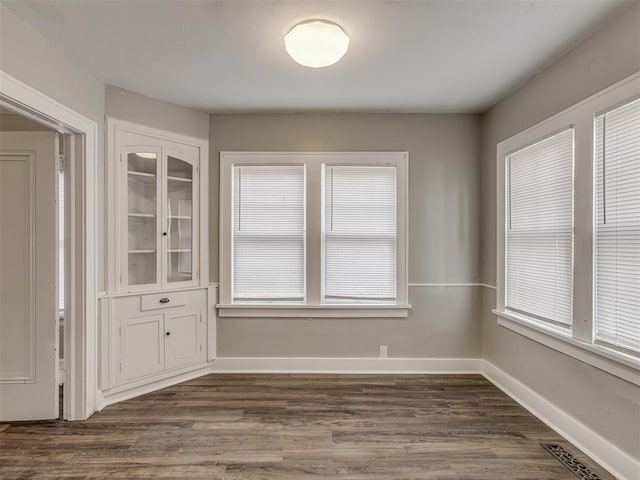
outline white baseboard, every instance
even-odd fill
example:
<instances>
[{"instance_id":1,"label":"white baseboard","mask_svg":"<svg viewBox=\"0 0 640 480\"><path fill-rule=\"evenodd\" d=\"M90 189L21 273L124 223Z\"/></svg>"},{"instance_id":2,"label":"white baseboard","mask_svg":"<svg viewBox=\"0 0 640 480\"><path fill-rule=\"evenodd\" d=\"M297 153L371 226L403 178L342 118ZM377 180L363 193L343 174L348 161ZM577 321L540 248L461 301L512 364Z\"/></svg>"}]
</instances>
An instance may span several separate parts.
<instances>
[{"instance_id":1,"label":"white baseboard","mask_svg":"<svg viewBox=\"0 0 640 480\"><path fill-rule=\"evenodd\" d=\"M486 378L555 431L577 447L620 480L633 480L640 479L640 462L618 448L606 439L577 420L541 396L531 389L486 360L481 360L482 373Z\"/></svg>"},{"instance_id":2,"label":"white baseboard","mask_svg":"<svg viewBox=\"0 0 640 480\"><path fill-rule=\"evenodd\" d=\"M205 365L194 370L185 372L180 371L175 374L159 379L150 378L143 383L134 383L99 392L96 396L96 406L98 412L109 405L140 396L149 393L190 380L212 373L209 365Z\"/></svg>"},{"instance_id":3,"label":"white baseboard","mask_svg":"<svg viewBox=\"0 0 640 480\"><path fill-rule=\"evenodd\" d=\"M417 358L337 358L315 357L218 357L212 364L212 373L327 373L360 374L450 374L480 373L481 359Z\"/></svg>"},{"instance_id":4,"label":"white baseboard","mask_svg":"<svg viewBox=\"0 0 640 480\"><path fill-rule=\"evenodd\" d=\"M480 374L481 359L399 358L370 358L278 357L219 357L207 365L191 371L179 371L173 375L147 379L96 393L97 412L106 406L212 373L305 373L364 374Z\"/></svg>"}]
</instances>

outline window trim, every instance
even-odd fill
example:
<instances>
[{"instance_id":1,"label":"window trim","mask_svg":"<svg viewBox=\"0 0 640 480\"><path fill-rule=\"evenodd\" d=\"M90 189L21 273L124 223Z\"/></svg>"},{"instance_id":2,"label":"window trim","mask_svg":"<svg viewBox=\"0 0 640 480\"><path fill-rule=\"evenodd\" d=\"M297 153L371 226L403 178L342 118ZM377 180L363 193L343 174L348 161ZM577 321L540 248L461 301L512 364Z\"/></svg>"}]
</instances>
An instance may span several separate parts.
<instances>
[{"instance_id":1,"label":"window trim","mask_svg":"<svg viewBox=\"0 0 640 480\"><path fill-rule=\"evenodd\" d=\"M408 300L408 152L263 152L221 151L220 156L220 229L219 236L220 302L218 306L220 317L240 317L359 318L407 318L410 307ZM322 185L321 178L322 164L333 165L385 165L394 164L397 168L397 253L396 304L366 304L334 305L321 303L322 275L322 201ZM304 164L306 168L305 177L306 204L305 304L286 305L280 304L240 304L232 302L232 261L231 257L232 237L231 211L233 190L230 178L233 164Z\"/></svg>"},{"instance_id":2,"label":"window trim","mask_svg":"<svg viewBox=\"0 0 640 480\"><path fill-rule=\"evenodd\" d=\"M596 225L595 198L595 120L597 115L631 101L640 95L640 71L543 121L497 144L497 218L497 276L496 307L492 312L498 316L498 324L519 334L636 384L640 386L640 356L635 356L607 346L595 341L595 229ZM574 169L574 266L573 319L572 326L563 328L505 309L506 263L506 160L509 154L563 129L573 127L575 132Z\"/></svg>"},{"instance_id":3,"label":"window trim","mask_svg":"<svg viewBox=\"0 0 640 480\"><path fill-rule=\"evenodd\" d=\"M558 327L548 323L534 320L528 317L495 309L491 311L498 316L497 324L548 347L584 362L601 370L605 371L634 384L640 386L640 367L635 356L629 355L617 350L612 349L601 343L590 343L579 340L572 337L570 329Z\"/></svg>"}]
</instances>

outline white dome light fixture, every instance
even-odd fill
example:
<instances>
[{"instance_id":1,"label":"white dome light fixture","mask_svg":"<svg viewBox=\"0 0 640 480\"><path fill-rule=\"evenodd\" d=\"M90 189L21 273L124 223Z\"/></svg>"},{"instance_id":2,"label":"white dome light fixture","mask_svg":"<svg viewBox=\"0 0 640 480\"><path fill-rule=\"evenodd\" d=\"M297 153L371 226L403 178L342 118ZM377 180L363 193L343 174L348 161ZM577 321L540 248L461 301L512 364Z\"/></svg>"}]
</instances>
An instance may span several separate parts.
<instances>
[{"instance_id":1,"label":"white dome light fixture","mask_svg":"<svg viewBox=\"0 0 640 480\"><path fill-rule=\"evenodd\" d=\"M286 51L294 61L306 67L317 68L327 67L336 63L344 56L348 49L349 43L349 38L339 25L325 20L309 20L295 25L284 37Z\"/></svg>"}]
</instances>

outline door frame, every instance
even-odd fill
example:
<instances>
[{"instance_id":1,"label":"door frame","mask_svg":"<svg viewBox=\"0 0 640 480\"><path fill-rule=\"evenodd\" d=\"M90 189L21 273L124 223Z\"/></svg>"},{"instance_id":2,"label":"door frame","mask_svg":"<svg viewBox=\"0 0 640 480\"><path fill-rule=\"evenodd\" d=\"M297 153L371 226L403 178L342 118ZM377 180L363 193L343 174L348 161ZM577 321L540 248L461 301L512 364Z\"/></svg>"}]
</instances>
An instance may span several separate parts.
<instances>
[{"instance_id":1,"label":"door frame","mask_svg":"<svg viewBox=\"0 0 640 480\"><path fill-rule=\"evenodd\" d=\"M0 106L5 106L31 119L49 126L62 133L74 134L80 137L81 148L72 155L68 176L69 182L68 213L69 249L68 303L65 314L65 355L64 420L85 420L96 411L97 375L97 240L97 200L98 124L93 121L1 70L0 71Z\"/></svg>"}]
</instances>

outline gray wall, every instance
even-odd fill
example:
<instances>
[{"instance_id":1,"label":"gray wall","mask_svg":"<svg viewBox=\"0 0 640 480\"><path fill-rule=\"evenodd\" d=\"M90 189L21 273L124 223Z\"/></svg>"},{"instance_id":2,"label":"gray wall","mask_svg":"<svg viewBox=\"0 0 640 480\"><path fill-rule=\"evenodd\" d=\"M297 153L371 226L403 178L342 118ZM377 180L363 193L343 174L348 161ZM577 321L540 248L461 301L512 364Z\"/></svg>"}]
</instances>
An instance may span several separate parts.
<instances>
[{"instance_id":1,"label":"gray wall","mask_svg":"<svg viewBox=\"0 0 640 480\"><path fill-rule=\"evenodd\" d=\"M104 172L103 144L104 140L104 84L90 75L73 61L68 54L44 38L41 34L18 18L4 6L0 4L0 69L97 123L98 127L98 157L97 174L99 179L98 188L98 205L99 217L98 248L100 253L104 251ZM98 254L98 290L104 289L104 257Z\"/></svg>"},{"instance_id":2,"label":"gray wall","mask_svg":"<svg viewBox=\"0 0 640 480\"><path fill-rule=\"evenodd\" d=\"M491 109L482 119L483 158L482 163L483 242L482 251L484 283L495 285L496 279L496 147L499 142L549 117L606 87L640 70L640 4L636 4L613 21L528 82L517 91ZM495 306L495 290L483 289L483 357L511 375L628 453L640 459L640 388L611 375L534 342L497 325L495 316L489 311Z\"/></svg>"},{"instance_id":3,"label":"gray wall","mask_svg":"<svg viewBox=\"0 0 640 480\"><path fill-rule=\"evenodd\" d=\"M276 114L272 115L212 115L210 141L211 276L214 281L218 270L218 220L215 214L218 204L219 151L252 151L409 151L409 167L409 283L454 283L477 282L480 277L480 212L479 117L472 115L317 114ZM408 299L414 306L408 319L311 320L297 319L220 319L218 325L218 352L220 356L312 356L367 357L377 356L379 344L387 344L391 357L421 357L478 358L481 350L480 318L481 292L478 287L411 287Z\"/></svg>"},{"instance_id":4,"label":"gray wall","mask_svg":"<svg viewBox=\"0 0 640 480\"><path fill-rule=\"evenodd\" d=\"M135 123L189 136L208 140L209 134L209 114L159 100L137 93L113 86L108 84L105 89L105 113L110 116Z\"/></svg>"},{"instance_id":5,"label":"gray wall","mask_svg":"<svg viewBox=\"0 0 640 480\"><path fill-rule=\"evenodd\" d=\"M102 124L104 112L104 84L93 77L74 62L68 54L44 38L41 34L18 18L4 6L0 4L0 68L4 71L93 120Z\"/></svg>"}]
</instances>

